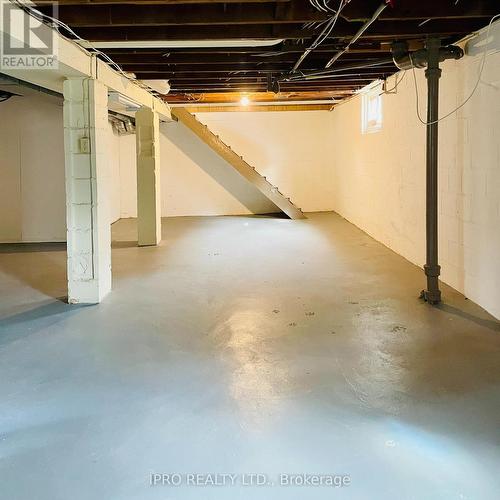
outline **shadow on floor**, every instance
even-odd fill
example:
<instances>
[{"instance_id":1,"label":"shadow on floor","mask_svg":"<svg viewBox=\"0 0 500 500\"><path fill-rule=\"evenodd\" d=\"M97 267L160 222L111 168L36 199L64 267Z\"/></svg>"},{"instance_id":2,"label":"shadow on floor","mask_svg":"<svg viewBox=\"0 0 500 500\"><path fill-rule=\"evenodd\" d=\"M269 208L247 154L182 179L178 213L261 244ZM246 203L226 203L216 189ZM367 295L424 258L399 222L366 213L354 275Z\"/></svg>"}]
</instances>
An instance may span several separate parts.
<instances>
[{"instance_id":1,"label":"shadow on floor","mask_svg":"<svg viewBox=\"0 0 500 500\"><path fill-rule=\"evenodd\" d=\"M113 249L130 248L138 247L138 242L136 239L135 241L131 240L114 240L111 242L111 246Z\"/></svg>"},{"instance_id":2,"label":"shadow on floor","mask_svg":"<svg viewBox=\"0 0 500 500\"><path fill-rule=\"evenodd\" d=\"M492 320L474 315L454 306L444 303L438 305L437 308L448 313L472 322L479 326L483 327L496 332L500 332L500 322Z\"/></svg>"},{"instance_id":3,"label":"shadow on floor","mask_svg":"<svg viewBox=\"0 0 500 500\"><path fill-rule=\"evenodd\" d=\"M62 298L55 300L47 300L32 304L22 306L17 308L19 311L0 319L0 346L28 337L42 330L53 326L57 323L68 318L83 308L92 307L87 305L70 305Z\"/></svg>"},{"instance_id":4,"label":"shadow on floor","mask_svg":"<svg viewBox=\"0 0 500 500\"><path fill-rule=\"evenodd\" d=\"M51 252L66 251L66 242L47 242L45 243L4 243L0 244L0 254L28 253L43 252Z\"/></svg>"},{"instance_id":5,"label":"shadow on floor","mask_svg":"<svg viewBox=\"0 0 500 500\"><path fill-rule=\"evenodd\" d=\"M67 293L66 243L42 243L30 244L22 243L10 245L0 245L0 271L49 297L60 300Z\"/></svg>"}]
</instances>

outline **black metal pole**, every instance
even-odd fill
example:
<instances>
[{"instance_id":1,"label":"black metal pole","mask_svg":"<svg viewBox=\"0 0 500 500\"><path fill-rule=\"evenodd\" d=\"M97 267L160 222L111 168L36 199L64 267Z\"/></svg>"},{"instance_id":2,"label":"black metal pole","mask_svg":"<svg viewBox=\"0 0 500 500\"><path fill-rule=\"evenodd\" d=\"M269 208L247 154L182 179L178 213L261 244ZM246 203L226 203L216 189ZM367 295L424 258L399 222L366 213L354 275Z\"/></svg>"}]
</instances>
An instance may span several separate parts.
<instances>
[{"instance_id":1,"label":"black metal pole","mask_svg":"<svg viewBox=\"0 0 500 500\"><path fill-rule=\"evenodd\" d=\"M426 263L424 268L427 279L427 289L422 292L423 299L432 304L438 304L441 300L441 293L439 286L440 267L438 263L438 114L439 92L439 81L441 74L439 63L441 41L437 38L429 38L426 44L428 62L425 74L427 80L428 94L426 136L427 145L426 156Z\"/></svg>"}]
</instances>

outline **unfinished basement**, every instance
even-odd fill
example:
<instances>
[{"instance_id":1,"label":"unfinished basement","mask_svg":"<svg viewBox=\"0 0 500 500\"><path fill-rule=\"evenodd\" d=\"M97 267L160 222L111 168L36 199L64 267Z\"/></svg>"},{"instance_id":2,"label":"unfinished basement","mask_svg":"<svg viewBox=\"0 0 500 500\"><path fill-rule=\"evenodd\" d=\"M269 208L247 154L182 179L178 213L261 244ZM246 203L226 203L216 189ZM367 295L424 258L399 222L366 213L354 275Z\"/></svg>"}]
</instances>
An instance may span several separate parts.
<instances>
[{"instance_id":1,"label":"unfinished basement","mask_svg":"<svg viewBox=\"0 0 500 500\"><path fill-rule=\"evenodd\" d=\"M0 498L8 500L93 500L202 499L497 500L500 496L500 5L494 0L61 0L0 0Z\"/></svg>"}]
</instances>

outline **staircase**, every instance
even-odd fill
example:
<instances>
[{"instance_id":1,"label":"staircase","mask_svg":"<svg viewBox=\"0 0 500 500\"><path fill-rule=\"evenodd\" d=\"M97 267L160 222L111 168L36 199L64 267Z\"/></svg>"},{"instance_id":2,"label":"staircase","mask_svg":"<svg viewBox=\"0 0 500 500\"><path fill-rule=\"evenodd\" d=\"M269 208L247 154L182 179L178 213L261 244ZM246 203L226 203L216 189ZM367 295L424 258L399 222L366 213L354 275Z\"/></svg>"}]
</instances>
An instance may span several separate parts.
<instances>
[{"instance_id":1,"label":"staircase","mask_svg":"<svg viewBox=\"0 0 500 500\"><path fill-rule=\"evenodd\" d=\"M240 156L221 140L218 136L211 132L207 126L198 121L196 117L183 108L171 108L172 115L184 124L221 157L225 160L241 175L258 189L265 196L280 209L291 219L303 219L305 216L299 207L297 207L263 176L258 173L253 166L249 164Z\"/></svg>"}]
</instances>

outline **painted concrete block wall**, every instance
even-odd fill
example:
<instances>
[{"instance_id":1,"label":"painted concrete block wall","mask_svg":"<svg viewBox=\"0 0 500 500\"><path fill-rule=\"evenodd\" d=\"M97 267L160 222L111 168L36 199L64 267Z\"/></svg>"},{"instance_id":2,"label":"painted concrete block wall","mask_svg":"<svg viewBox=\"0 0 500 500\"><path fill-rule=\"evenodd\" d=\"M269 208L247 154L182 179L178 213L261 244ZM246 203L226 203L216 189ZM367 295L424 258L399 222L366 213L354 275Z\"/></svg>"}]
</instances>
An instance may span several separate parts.
<instances>
[{"instance_id":1,"label":"painted concrete block wall","mask_svg":"<svg viewBox=\"0 0 500 500\"><path fill-rule=\"evenodd\" d=\"M136 160L136 137L134 133L129 135L124 135L119 137L118 145L119 167L118 177L114 176L114 182L119 188L119 198L120 218L130 218L137 217L137 183Z\"/></svg>"},{"instance_id":2,"label":"painted concrete block wall","mask_svg":"<svg viewBox=\"0 0 500 500\"><path fill-rule=\"evenodd\" d=\"M460 291L496 316L500 317L500 56L499 48L500 26L498 22L493 31L495 52L488 57L480 84L474 97L458 113L440 122L439 183L439 228L440 261L443 281ZM334 210L378 240L416 264L423 265L425 258L425 128L416 117L415 89L412 72L408 72L394 95L383 95L383 127L380 132L361 135L361 101L358 97L336 108L330 115L332 140L330 149L334 171L333 196ZM443 64L440 97L440 116L453 109L468 96L477 79L480 57L474 49L471 55L459 61L449 61ZM420 69L417 75L421 114L425 120L426 88L424 74Z\"/></svg>"},{"instance_id":3,"label":"painted concrete block wall","mask_svg":"<svg viewBox=\"0 0 500 500\"><path fill-rule=\"evenodd\" d=\"M14 97L0 104L0 241L64 241L66 237L65 212L64 163L62 108L62 100L46 95L34 95L22 97Z\"/></svg>"},{"instance_id":4,"label":"painted concrete block wall","mask_svg":"<svg viewBox=\"0 0 500 500\"><path fill-rule=\"evenodd\" d=\"M0 104L0 242L11 242L66 241L65 185L64 172L63 115L62 98L30 92L27 96L13 98ZM109 164L113 180L110 190L110 202L112 221L120 219L120 196L119 167L120 137L113 132L112 127L108 124L106 131L106 160Z\"/></svg>"},{"instance_id":5,"label":"painted concrete block wall","mask_svg":"<svg viewBox=\"0 0 500 500\"><path fill-rule=\"evenodd\" d=\"M330 123L328 111L309 111L305 112L285 112L197 113L198 119L207 125L238 153L254 166L295 203L305 211L323 211L333 209L332 193L333 170L325 150L325 145L330 139L329 131ZM218 157L213 158L209 151L201 151L198 139L191 133L185 134L177 123L161 125L162 203L162 216L247 214L252 213L242 200L245 196L239 196L238 187L229 185L229 190L224 187L216 176ZM135 176L135 166L129 162L134 146L132 141L125 136L121 141L121 168L120 172L122 185L121 217L136 217Z\"/></svg>"}]
</instances>

